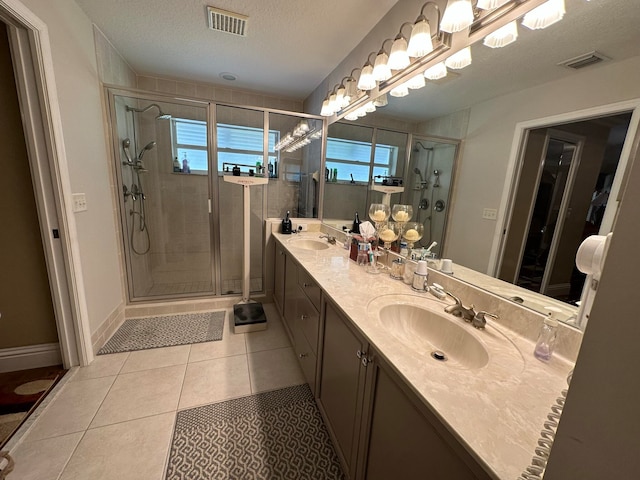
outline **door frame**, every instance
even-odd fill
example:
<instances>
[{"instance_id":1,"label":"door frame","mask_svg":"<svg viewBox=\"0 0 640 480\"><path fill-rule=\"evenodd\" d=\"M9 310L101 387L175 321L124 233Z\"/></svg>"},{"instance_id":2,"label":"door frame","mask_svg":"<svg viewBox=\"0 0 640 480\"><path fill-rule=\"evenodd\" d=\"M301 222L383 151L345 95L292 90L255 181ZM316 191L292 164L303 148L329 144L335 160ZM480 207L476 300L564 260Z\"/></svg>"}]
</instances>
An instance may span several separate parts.
<instances>
[{"instance_id":1,"label":"door frame","mask_svg":"<svg viewBox=\"0 0 640 480\"><path fill-rule=\"evenodd\" d=\"M9 30L24 128L45 257L49 278L63 365L67 368L78 365L88 365L94 358L93 352L76 225L71 202L72 192L56 86L50 40L47 25L17 0L0 0L0 19L8 25ZM53 237L53 230L59 230L59 239Z\"/></svg>"},{"instance_id":2,"label":"door frame","mask_svg":"<svg viewBox=\"0 0 640 480\"><path fill-rule=\"evenodd\" d=\"M640 98L584 109L516 123L516 126L505 177L512 180L505 182L498 212L497 225L494 235L489 259L488 274L495 277L501 268L503 254L506 243L506 233L509 229L513 206L513 199L521 167L524 150L529 130L551 127L560 124L573 123L601 117L631 112L632 115L615 176L611 189L610 198L605 211L599 234L604 235L612 231L614 223L624 190L624 184L632 161L633 143L640 126Z\"/></svg>"}]
</instances>

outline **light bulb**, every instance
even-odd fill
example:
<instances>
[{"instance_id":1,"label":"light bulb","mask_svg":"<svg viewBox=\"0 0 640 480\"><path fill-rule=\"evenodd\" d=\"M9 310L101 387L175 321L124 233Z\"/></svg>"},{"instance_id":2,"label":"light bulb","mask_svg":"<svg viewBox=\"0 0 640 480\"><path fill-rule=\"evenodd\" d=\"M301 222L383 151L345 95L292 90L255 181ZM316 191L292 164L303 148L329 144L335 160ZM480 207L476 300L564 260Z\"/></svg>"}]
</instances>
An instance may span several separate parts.
<instances>
[{"instance_id":1,"label":"light bulb","mask_svg":"<svg viewBox=\"0 0 640 480\"><path fill-rule=\"evenodd\" d=\"M453 33L461 31L469 27L473 23L474 17L471 0L448 0L447 6L441 21L440 28L443 32Z\"/></svg>"},{"instance_id":2,"label":"light bulb","mask_svg":"<svg viewBox=\"0 0 640 480\"><path fill-rule=\"evenodd\" d=\"M528 12L524 17L522 24L528 28L534 30L539 29L543 29L561 20L565 13L565 4L564 0L548 0L548 1Z\"/></svg>"},{"instance_id":3,"label":"light bulb","mask_svg":"<svg viewBox=\"0 0 640 480\"><path fill-rule=\"evenodd\" d=\"M402 35L394 40L389 57L388 64L389 68L395 70L401 70L407 67L410 63L410 59L407 53L407 43L406 39Z\"/></svg>"}]
</instances>

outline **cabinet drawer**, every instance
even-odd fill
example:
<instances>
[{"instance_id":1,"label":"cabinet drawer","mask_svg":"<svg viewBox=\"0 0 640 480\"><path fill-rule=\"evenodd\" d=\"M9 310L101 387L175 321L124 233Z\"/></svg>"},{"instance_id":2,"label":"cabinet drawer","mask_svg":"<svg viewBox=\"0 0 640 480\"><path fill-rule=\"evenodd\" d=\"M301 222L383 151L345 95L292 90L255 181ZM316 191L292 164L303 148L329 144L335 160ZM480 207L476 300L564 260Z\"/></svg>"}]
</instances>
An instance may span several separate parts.
<instances>
[{"instance_id":1,"label":"cabinet drawer","mask_svg":"<svg viewBox=\"0 0 640 480\"><path fill-rule=\"evenodd\" d=\"M296 324L297 330L301 331L305 337L314 354L317 355L317 351L320 319L318 311L310 300L301 295L298 306L298 316L296 319Z\"/></svg>"},{"instance_id":2,"label":"cabinet drawer","mask_svg":"<svg viewBox=\"0 0 640 480\"><path fill-rule=\"evenodd\" d=\"M315 396L316 388L316 360L317 358L306 339L305 335L297 328L295 331L295 352L302 369L305 378L310 386L312 392Z\"/></svg>"},{"instance_id":3,"label":"cabinet drawer","mask_svg":"<svg viewBox=\"0 0 640 480\"><path fill-rule=\"evenodd\" d=\"M318 312L320 308L321 289L303 269L299 267L298 272L298 283L306 295L313 304Z\"/></svg>"}]
</instances>

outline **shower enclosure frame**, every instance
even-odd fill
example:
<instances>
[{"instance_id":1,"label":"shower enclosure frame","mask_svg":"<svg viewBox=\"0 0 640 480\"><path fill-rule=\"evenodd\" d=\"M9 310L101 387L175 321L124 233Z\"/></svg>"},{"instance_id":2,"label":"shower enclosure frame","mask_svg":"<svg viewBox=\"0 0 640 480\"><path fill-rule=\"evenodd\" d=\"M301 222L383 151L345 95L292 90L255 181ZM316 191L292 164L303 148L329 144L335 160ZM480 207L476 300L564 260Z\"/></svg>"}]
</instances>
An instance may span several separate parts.
<instances>
[{"instance_id":1,"label":"shower enclosure frame","mask_svg":"<svg viewBox=\"0 0 640 480\"><path fill-rule=\"evenodd\" d=\"M321 116L300 112L295 112L278 109L216 101L147 91L111 85L104 85L109 124L107 130L110 147L110 166L113 177L114 208L117 208L119 218L116 223L121 242L123 258L122 265L128 304L135 304L153 301L169 301L186 298L232 298L241 295L237 293L222 293L221 264L221 239L219 201L222 178L218 175L217 162L218 153L216 131L217 120L216 113L218 106L230 107L260 112L263 116L263 130L269 132L270 114L277 114L321 121L323 126L322 151L322 161L324 162L324 147L327 125L326 120ZM206 293L202 292L146 296L134 296L130 247L122 220L127 218L122 189L122 173L120 167L120 157L121 141L115 133L116 117L115 96L124 96L151 103L165 102L194 107L206 108L207 128L208 200L212 278L212 290ZM255 298L262 298L267 295L269 282L266 278L267 272L266 244L262 241L262 291L252 293ZM262 225L260 231L261 239L265 238L265 221L268 217L268 195L267 188L263 188L262 197ZM268 145L268 135L263 135L263 164L267 165L269 156Z\"/></svg>"}]
</instances>

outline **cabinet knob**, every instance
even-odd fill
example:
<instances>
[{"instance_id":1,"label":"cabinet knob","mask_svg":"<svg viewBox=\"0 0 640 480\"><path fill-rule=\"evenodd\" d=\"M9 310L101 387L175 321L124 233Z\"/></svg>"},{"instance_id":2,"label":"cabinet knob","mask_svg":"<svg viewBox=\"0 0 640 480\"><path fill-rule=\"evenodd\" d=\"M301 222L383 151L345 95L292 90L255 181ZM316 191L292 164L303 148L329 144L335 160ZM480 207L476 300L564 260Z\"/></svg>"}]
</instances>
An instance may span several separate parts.
<instances>
[{"instance_id":1,"label":"cabinet knob","mask_svg":"<svg viewBox=\"0 0 640 480\"><path fill-rule=\"evenodd\" d=\"M365 356L366 356L366 352L362 352L361 350L358 350L356 353L357 358L361 359L362 358Z\"/></svg>"},{"instance_id":2,"label":"cabinet knob","mask_svg":"<svg viewBox=\"0 0 640 480\"><path fill-rule=\"evenodd\" d=\"M308 353L300 353L299 355L299 359L300 358L302 359L307 357L308 355Z\"/></svg>"},{"instance_id":3,"label":"cabinet knob","mask_svg":"<svg viewBox=\"0 0 640 480\"><path fill-rule=\"evenodd\" d=\"M306 288L310 285L309 284L305 282L303 282L303 287Z\"/></svg>"},{"instance_id":4,"label":"cabinet knob","mask_svg":"<svg viewBox=\"0 0 640 480\"><path fill-rule=\"evenodd\" d=\"M302 314L300 318L303 321L307 319L308 317L307 315L303 314Z\"/></svg>"}]
</instances>

